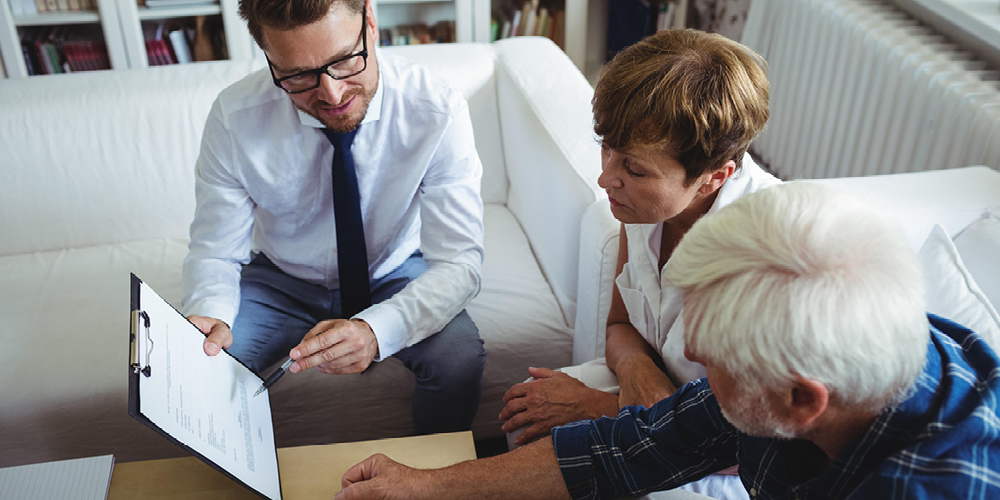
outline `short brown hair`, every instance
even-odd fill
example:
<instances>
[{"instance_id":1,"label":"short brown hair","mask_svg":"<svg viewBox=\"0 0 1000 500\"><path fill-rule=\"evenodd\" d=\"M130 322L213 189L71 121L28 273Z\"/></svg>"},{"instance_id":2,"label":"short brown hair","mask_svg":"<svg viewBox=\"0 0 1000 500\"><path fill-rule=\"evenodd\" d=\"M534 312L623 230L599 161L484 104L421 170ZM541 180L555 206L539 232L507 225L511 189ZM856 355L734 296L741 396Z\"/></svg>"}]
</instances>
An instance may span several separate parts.
<instances>
[{"instance_id":1,"label":"short brown hair","mask_svg":"<svg viewBox=\"0 0 1000 500\"><path fill-rule=\"evenodd\" d=\"M360 13L365 9L366 0L239 0L239 13L242 18L247 21L249 32L260 46L264 49L263 33L262 26L280 30L290 30L316 22L325 17L329 12L335 3L341 3L353 12Z\"/></svg>"},{"instance_id":2,"label":"short brown hair","mask_svg":"<svg viewBox=\"0 0 1000 500\"><path fill-rule=\"evenodd\" d=\"M744 153L767 122L769 90L764 60L750 49L723 36L688 29L661 31L620 52L601 71L592 102L596 133L609 148L616 149L639 148L662 149L670 152L684 166L689 183L704 173L719 168L728 160L734 160L739 168Z\"/></svg>"}]
</instances>

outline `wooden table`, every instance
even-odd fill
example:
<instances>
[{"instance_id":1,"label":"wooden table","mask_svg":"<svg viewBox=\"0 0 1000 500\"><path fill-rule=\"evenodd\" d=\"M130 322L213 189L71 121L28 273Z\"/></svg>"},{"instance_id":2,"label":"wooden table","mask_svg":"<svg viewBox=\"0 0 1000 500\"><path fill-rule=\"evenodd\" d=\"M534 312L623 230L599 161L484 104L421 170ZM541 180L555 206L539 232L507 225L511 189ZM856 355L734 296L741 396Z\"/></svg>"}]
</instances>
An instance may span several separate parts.
<instances>
[{"instance_id":1,"label":"wooden table","mask_svg":"<svg viewBox=\"0 0 1000 500\"><path fill-rule=\"evenodd\" d=\"M329 499L340 490L341 477L350 467L375 453L382 453L401 463L417 468L437 468L476 458L472 432L466 432L388 439L383 440L277 449L283 500ZM188 500L256 500L260 497L194 457L114 464L108 500L141 499Z\"/></svg>"}]
</instances>

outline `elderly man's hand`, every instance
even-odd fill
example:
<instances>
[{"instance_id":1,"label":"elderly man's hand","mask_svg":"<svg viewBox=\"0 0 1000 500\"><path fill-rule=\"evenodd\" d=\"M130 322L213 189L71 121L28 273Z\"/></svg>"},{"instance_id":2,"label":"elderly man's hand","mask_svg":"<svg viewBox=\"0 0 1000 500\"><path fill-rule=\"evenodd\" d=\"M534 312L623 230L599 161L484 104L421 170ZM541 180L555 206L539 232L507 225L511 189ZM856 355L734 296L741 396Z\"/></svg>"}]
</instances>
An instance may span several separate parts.
<instances>
[{"instance_id":1,"label":"elderly man's hand","mask_svg":"<svg viewBox=\"0 0 1000 500\"><path fill-rule=\"evenodd\" d=\"M376 454L349 469L343 476L341 484L342 489L333 499L338 500L413 500L421 498L422 493L426 493L426 487L422 483L421 471L404 466L381 454Z\"/></svg>"},{"instance_id":2,"label":"elderly man's hand","mask_svg":"<svg viewBox=\"0 0 1000 500\"><path fill-rule=\"evenodd\" d=\"M501 429L505 432L510 432L523 427L527 427L523 433L515 439L515 444L522 445L536 438L547 435L554 427L582 419L595 419L605 415L616 415L618 408L618 399L616 395L590 388L578 380L563 373L544 368L529 368L529 374L536 380L514 385L504 396L505 406L499 415L500 419L506 421Z\"/></svg>"},{"instance_id":3,"label":"elderly man's hand","mask_svg":"<svg viewBox=\"0 0 1000 500\"><path fill-rule=\"evenodd\" d=\"M334 319L320 322L304 336L302 342L291 350L289 356L297 361L289 368L291 372L296 373L315 366L323 373L332 374L362 373L372 362L378 354L378 343L370 326L363 320Z\"/></svg>"}]
</instances>

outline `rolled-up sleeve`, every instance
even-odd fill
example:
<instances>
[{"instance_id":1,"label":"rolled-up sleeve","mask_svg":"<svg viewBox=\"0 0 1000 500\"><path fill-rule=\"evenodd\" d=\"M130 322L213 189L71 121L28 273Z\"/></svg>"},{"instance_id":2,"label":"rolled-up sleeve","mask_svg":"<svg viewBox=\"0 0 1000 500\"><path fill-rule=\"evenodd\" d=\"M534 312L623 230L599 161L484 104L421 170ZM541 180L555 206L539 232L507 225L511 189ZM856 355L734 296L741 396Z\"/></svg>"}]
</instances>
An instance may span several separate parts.
<instances>
[{"instance_id":1,"label":"rolled-up sleeve","mask_svg":"<svg viewBox=\"0 0 1000 500\"><path fill-rule=\"evenodd\" d=\"M553 442L563 478L572 497L577 500L598 498L609 499L625 496L638 496L646 493L674 488L737 464L738 432L724 418L706 379L700 379L685 385L671 396L648 409L637 406L622 408L617 417L576 422L553 429Z\"/></svg>"}]
</instances>

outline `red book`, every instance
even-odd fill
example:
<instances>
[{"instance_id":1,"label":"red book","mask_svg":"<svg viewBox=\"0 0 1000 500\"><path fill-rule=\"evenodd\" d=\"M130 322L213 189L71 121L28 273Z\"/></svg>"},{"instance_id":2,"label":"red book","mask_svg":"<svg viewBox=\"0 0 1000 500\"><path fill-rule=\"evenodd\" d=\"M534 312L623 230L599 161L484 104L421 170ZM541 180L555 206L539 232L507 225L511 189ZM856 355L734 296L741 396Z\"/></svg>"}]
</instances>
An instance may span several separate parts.
<instances>
[{"instance_id":1,"label":"red book","mask_svg":"<svg viewBox=\"0 0 1000 500\"><path fill-rule=\"evenodd\" d=\"M99 65L99 69L111 69L111 65L109 61L108 56L107 50L105 44L101 43L97 43L92 47L95 53L95 59Z\"/></svg>"},{"instance_id":2,"label":"red book","mask_svg":"<svg viewBox=\"0 0 1000 500\"><path fill-rule=\"evenodd\" d=\"M79 66L74 47L72 42L63 42L63 51L66 59L66 63L69 67L72 72L76 72L82 70Z\"/></svg>"},{"instance_id":3,"label":"red book","mask_svg":"<svg viewBox=\"0 0 1000 500\"><path fill-rule=\"evenodd\" d=\"M94 49L94 41L85 41L80 43L78 48L81 62L85 69L89 71L101 69L97 63L96 58L96 53Z\"/></svg>"}]
</instances>

